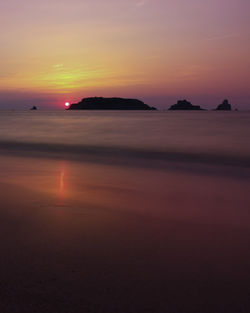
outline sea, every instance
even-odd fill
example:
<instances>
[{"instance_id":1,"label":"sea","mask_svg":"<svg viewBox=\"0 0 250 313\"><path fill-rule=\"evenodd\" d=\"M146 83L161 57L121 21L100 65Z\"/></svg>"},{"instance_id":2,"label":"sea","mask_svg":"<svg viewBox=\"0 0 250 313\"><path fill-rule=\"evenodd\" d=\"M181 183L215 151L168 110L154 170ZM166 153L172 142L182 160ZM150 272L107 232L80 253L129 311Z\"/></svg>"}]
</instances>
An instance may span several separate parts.
<instances>
[{"instance_id":1,"label":"sea","mask_svg":"<svg viewBox=\"0 0 250 313\"><path fill-rule=\"evenodd\" d=\"M250 225L250 112L236 111L228 112L206 111L195 112L157 111L4 111L0 112L0 281L0 312L8 313L19 312L32 313L36 312L75 313L89 312L96 313L123 313L154 312L189 313L250 312L250 254L249 249Z\"/></svg>"},{"instance_id":2,"label":"sea","mask_svg":"<svg viewBox=\"0 0 250 313\"><path fill-rule=\"evenodd\" d=\"M42 152L67 158L77 158L82 160L93 157L93 161L98 158L98 162L106 161L110 158L116 162L130 161L139 165L158 166L166 161L170 161L198 163L221 164L244 166L249 166L250 148L249 140L250 136L250 112L219 112L211 111L193 112L127 111L0 111L0 149L8 153L12 152L29 155Z\"/></svg>"}]
</instances>

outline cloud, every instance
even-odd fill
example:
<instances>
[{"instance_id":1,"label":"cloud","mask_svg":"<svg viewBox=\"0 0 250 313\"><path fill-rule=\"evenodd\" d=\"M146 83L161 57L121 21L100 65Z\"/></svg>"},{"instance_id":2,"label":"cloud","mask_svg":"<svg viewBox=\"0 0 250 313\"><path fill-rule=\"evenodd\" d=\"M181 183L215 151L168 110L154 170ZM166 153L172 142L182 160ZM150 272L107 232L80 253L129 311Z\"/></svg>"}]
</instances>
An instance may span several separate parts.
<instances>
[{"instance_id":1,"label":"cloud","mask_svg":"<svg viewBox=\"0 0 250 313\"><path fill-rule=\"evenodd\" d=\"M62 63L58 64L53 65L53 68L60 69L64 67L64 64Z\"/></svg>"}]
</instances>

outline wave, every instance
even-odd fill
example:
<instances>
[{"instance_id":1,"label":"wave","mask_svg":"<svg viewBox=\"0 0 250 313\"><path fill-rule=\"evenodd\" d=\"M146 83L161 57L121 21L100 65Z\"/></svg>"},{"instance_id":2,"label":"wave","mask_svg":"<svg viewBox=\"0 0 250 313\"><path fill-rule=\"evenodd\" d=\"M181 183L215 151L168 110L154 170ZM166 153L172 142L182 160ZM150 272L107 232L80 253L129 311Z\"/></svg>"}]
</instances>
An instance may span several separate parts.
<instances>
[{"instance_id":1,"label":"wave","mask_svg":"<svg viewBox=\"0 0 250 313\"><path fill-rule=\"evenodd\" d=\"M3 155L10 155L30 157L55 158L70 160L117 164L122 164L161 168L165 166L170 162L172 163L197 165L229 166L233 167L250 168L250 156L209 153L205 152L172 150L162 150L156 149L115 146L87 145L73 145L54 143L42 143L11 141L0 141L0 153Z\"/></svg>"}]
</instances>

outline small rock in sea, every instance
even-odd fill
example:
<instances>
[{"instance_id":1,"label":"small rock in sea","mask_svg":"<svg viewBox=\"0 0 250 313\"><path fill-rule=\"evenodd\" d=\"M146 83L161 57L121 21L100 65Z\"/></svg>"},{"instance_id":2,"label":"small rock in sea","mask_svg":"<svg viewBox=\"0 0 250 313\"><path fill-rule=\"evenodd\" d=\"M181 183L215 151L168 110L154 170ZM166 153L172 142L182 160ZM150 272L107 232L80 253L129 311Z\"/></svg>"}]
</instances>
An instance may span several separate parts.
<instances>
[{"instance_id":1,"label":"small rock in sea","mask_svg":"<svg viewBox=\"0 0 250 313\"><path fill-rule=\"evenodd\" d=\"M216 109L217 110L222 110L231 111L231 104L229 104L227 99L226 99L219 105L218 106Z\"/></svg>"},{"instance_id":2,"label":"small rock in sea","mask_svg":"<svg viewBox=\"0 0 250 313\"><path fill-rule=\"evenodd\" d=\"M34 106L29 110L37 110L37 108L38 107Z\"/></svg>"}]
</instances>

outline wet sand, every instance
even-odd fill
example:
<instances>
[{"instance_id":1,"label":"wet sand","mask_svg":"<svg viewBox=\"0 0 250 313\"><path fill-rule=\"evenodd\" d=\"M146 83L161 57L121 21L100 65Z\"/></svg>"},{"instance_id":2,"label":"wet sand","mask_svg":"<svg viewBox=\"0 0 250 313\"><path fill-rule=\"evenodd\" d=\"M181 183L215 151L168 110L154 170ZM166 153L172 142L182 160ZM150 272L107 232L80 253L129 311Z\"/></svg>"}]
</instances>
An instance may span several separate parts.
<instances>
[{"instance_id":1,"label":"wet sand","mask_svg":"<svg viewBox=\"0 0 250 313\"><path fill-rule=\"evenodd\" d=\"M99 164L50 159L1 156L0 169L0 237L0 313L33 313L37 312L70 313L87 312L120 313L164 312L177 313L233 313L250 311L250 251L249 247L250 229L250 169L241 169L245 175L236 175L239 169L228 167L202 171L198 168L182 170L170 165L161 169Z\"/></svg>"}]
</instances>

